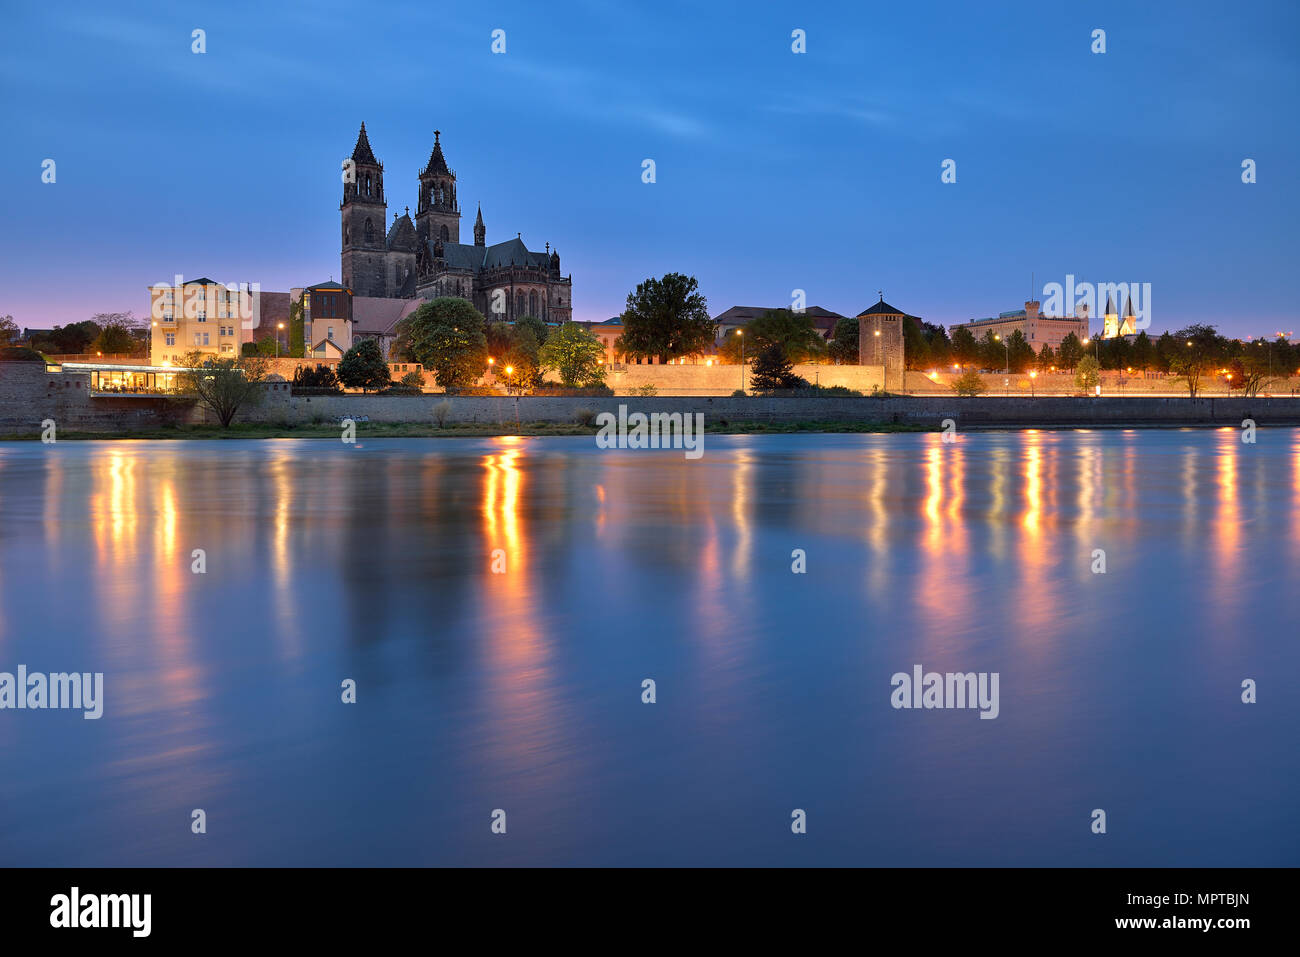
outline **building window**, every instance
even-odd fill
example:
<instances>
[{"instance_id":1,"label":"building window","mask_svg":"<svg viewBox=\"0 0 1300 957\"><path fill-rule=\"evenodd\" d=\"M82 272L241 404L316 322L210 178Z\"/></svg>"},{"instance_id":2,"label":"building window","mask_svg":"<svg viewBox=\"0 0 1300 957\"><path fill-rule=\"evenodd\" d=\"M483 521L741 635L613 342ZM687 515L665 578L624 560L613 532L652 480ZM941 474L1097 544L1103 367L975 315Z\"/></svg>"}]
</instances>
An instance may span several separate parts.
<instances>
[{"instance_id":1,"label":"building window","mask_svg":"<svg viewBox=\"0 0 1300 957\"><path fill-rule=\"evenodd\" d=\"M209 334L206 332L202 333L203 345L206 346L210 344L209 339Z\"/></svg>"},{"instance_id":2,"label":"building window","mask_svg":"<svg viewBox=\"0 0 1300 957\"><path fill-rule=\"evenodd\" d=\"M165 346L175 346L176 342L176 333L165 333Z\"/></svg>"},{"instance_id":3,"label":"building window","mask_svg":"<svg viewBox=\"0 0 1300 957\"><path fill-rule=\"evenodd\" d=\"M331 342L334 338L334 331L333 327L329 327L327 331L327 337Z\"/></svg>"}]
</instances>

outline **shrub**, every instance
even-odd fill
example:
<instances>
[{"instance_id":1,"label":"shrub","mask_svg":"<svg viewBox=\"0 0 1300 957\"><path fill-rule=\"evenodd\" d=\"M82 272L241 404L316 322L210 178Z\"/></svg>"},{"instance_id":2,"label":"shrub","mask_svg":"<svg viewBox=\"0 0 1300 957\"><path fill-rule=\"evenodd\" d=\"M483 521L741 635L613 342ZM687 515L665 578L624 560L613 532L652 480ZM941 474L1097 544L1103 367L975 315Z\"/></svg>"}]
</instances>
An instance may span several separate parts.
<instances>
[{"instance_id":1,"label":"shrub","mask_svg":"<svg viewBox=\"0 0 1300 957\"><path fill-rule=\"evenodd\" d=\"M387 363L377 342L372 339L362 339L349 348L338 365L337 374L338 380L344 385L350 388L360 388L364 391L383 389L391 383L391 374Z\"/></svg>"},{"instance_id":2,"label":"shrub","mask_svg":"<svg viewBox=\"0 0 1300 957\"><path fill-rule=\"evenodd\" d=\"M40 352L31 348L15 346L0 348L0 361L46 362L46 357Z\"/></svg>"},{"instance_id":3,"label":"shrub","mask_svg":"<svg viewBox=\"0 0 1300 957\"><path fill-rule=\"evenodd\" d=\"M597 413L593 410L587 407L580 407L575 412L575 421L579 424L586 426L590 426L594 425L596 419Z\"/></svg>"},{"instance_id":4,"label":"shrub","mask_svg":"<svg viewBox=\"0 0 1300 957\"><path fill-rule=\"evenodd\" d=\"M968 370L951 383L951 388L960 396L976 396L986 392L986 387L981 376L975 370Z\"/></svg>"},{"instance_id":5,"label":"shrub","mask_svg":"<svg viewBox=\"0 0 1300 957\"><path fill-rule=\"evenodd\" d=\"M801 377L793 373L792 366L783 346L778 343L772 343L763 347L752 363L752 387L755 391L764 392L808 387L809 383Z\"/></svg>"},{"instance_id":6,"label":"shrub","mask_svg":"<svg viewBox=\"0 0 1300 957\"><path fill-rule=\"evenodd\" d=\"M404 375L400 380L400 384L404 386L417 388L423 392L424 382L424 376L422 372L413 370Z\"/></svg>"},{"instance_id":7,"label":"shrub","mask_svg":"<svg viewBox=\"0 0 1300 957\"><path fill-rule=\"evenodd\" d=\"M449 387L444 390L448 395L477 396L492 396L500 394L495 388L488 386L468 385L470 386L453 387Z\"/></svg>"},{"instance_id":8,"label":"shrub","mask_svg":"<svg viewBox=\"0 0 1300 957\"><path fill-rule=\"evenodd\" d=\"M733 397L741 398L745 398L749 395L745 390L741 389L737 389L730 395Z\"/></svg>"},{"instance_id":9,"label":"shrub","mask_svg":"<svg viewBox=\"0 0 1300 957\"><path fill-rule=\"evenodd\" d=\"M437 423L439 428L444 428L452 407L452 403L448 400L444 399L435 405L433 409L433 415Z\"/></svg>"},{"instance_id":10,"label":"shrub","mask_svg":"<svg viewBox=\"0 0 1300 957\"><path fill-rule=\"evenodd\" d=\"M657 386L653 384L646 384L641 386L637 387L632 390L632 394L639 396L652 397L658 394Z\"/></svg>"},{"instance_id":11,"label":"shrub","mask_svg":"<svg viewBox=\"0 0 1300 957\"><path fill-rule=\"evenodd\" d=\"M295 370L292 382L293 392L303 394L334 394L341 391L337 376L332 368L319 363L315 368L300 366Z\"/></svg>"},{"instance_id":12,"label":"shrub","mask_svg":"<svg viewBox=\"0 0 1300 957\"><path fill-rule=\"evenodd\" d=\"M612 397L614 393L613 389L604 384L592 385L581 387L568 387L551 383L544 383L532 390L532 395L543 396L572 397Z\"/></svg>"}]
</instances>

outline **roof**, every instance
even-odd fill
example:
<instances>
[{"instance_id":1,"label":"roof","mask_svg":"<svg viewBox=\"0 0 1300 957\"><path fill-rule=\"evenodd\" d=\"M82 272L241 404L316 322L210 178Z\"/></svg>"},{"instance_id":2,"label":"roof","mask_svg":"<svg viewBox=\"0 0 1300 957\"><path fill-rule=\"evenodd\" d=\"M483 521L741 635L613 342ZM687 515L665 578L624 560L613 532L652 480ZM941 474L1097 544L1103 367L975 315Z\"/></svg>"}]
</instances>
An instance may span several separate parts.
<instances>
[{"instance_id":1,"label":"roof","mask_svg":"<svg viewBox=\"0 0 1300 957\"><path fill-rule=\"evenodd\" d=\"M330 281L320 283L307 287L308 291L317 290L347 290L341 283Z\"/></svg>"},{"instance_id":2,"label":"roof","mask_svg":"<svg viewBox=\"0 0 1300 957\"><path fill-rule=\"evenodd\" d=\"M493 245L481 246L449 242L443 242L443 258L449 268L457 268L477 272L486 269L512 265L528 265L546 267L550 258L544 253L529 251L519 237ZM430 238L427 244L431 256L436 241Z\"/></svg>"},{"instance_id":3,"label":"roof","mask_svg":"<svg viewBox=\"0 0 1300 957\"><path fill-rule=\"evenodd\" d=\"M414 225L409 215L409 206L408 212L396 217L388 232L386 239L386 246L390 249L398 249L414 251L418 245L418 236Z\"/></svg>"},{"instance_id":4,"label":"roof","mask_svg":"<svg viewBox=\"0 0 1300 957\"><path fill-rule=\"evenodd\" d=\"M397 299L355 296L353 300L353 323L354 337L368 335L393 335L397 323L422 305L426 300L416 298L412 299Z\"/></svg>"},{"instance_id":5,"label":"roof","mask_svg":"<svg viewBox=\"0 0 1300 957\"><path fill-rule=\"evenodd\" d=\"M422 175L438 174L453 175L448 167L440 145L439 136L441 131L435 131L435 145L433 149L428 163Z\"/></svg>"},{"instance_id":6,"label":"roof","mask_svg":"<svg viewBox=\"0 0 1300 957\"><path fill-rule=\"evenodd\" d=\"M314 353L318 350L332 348L341 355L345 352L333 339L325 338L313 346L311 351Z\"/></svg>"},{"instance_id":7,"label":"roof","mask_svg":"<svg viewBox=\"0 0 1300 957\"><path fill-rule=\"evenodd\" d=\"M857 315L860 317L874 315L894 315L901 316L906 315L902 311L885 302L881 299L880 301L865 309Z\"/></svg>"},{"instance_id":8,"label":"roof","mask_svg":"<svg viewBox=\"0 0 1300 957\"><path fill-rule=\"evenodd\" d=\"M362 122L358 139L351 158L354 162L375 165L379 165L369 143L364 123Z\"/></svg>"},{"instance_id":9,"label":"roof","mask_svg":"<svg viewBox=\"0 0 1300 957\"><path fill-rule=\"evenodd\" d=\"M751 306L733 306L714 318L714 322L725 323L747 322L771 311L788 310L788 306L755 307ZM813 318L815 326L819 325L817 319L833 321L846 317L819 306L808 306L803 313Z\"/></svg>"}]
</instances>

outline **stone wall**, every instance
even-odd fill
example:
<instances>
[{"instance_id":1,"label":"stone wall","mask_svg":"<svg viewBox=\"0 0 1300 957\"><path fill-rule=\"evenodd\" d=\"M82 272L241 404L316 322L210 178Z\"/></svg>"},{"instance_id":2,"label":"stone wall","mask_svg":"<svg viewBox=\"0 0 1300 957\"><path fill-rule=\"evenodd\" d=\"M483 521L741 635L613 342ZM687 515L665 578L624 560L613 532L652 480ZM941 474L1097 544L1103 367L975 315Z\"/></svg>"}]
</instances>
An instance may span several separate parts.
<instances>
[{"instance_id":1,"label":"stone wall","mask_svg":"<svg viewBox=\"0 0 1300 957\"><path fill-rule=\"evenodd\" d=\"M741 388L742 367L738 364L728 365L627 365L607 373L606 382L618 395L630 395L638 388L654 384L658 395L689 396L727 396ZM880 366L858 365L802 364L793 366L794 372L809 382L823 386L843 386L866 394L883 386L883 371ZM752 382L752 372L746 368L743 373L746 387ZM918 374L917 382L925 377Z\"/></svg>"},{"instance_id":2,"label":"stone wall","mask_svg":"<svg viewBox=\"0 0 1300 957\"><path fill-rule=\"evenodd\" d=\"M938 427L944 419L952 418L959 427L1179 425L1240 425L1243 419L1252 418L1260 425L1300 425L1300 398L1201 398L1140 396L1091 398L1059 396L959 398L951 395L878 398L802 398L631 396L603 398L441 396L436 394L397 396L349 394L330 396L295 396L286 382L265 385L264 402L240 412L239 421L289 425L336 422L346 417L365 422L434 424L436 407L447 401L449 422L487 425L538 422L572 422L585 412L615 412L622 404L631 412L703 412L707 423L755 421L845 421L888 422ZM42 420L53 419L60 429L125 434L162 425L213 422L212 416L190 399L179 397L91 397L86 373L46 373L39 363L0 362L0 434L39 434Z\"/></svg>"}]
</instances>

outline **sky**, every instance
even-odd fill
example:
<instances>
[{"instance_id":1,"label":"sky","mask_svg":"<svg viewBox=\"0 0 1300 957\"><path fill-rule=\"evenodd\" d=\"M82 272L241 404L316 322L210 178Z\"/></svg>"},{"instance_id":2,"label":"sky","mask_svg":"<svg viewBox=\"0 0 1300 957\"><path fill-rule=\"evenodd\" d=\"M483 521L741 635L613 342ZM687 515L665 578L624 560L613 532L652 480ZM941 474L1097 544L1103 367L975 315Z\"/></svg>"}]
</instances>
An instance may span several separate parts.
<instances>
[{"instance_id":1,"label":"sky","mask_svg":"<svg viewBox=\"0 0 1300 957\"><path fill-rule=\"evenodd\" d=\"M462 241L471 242L475 205L481 202L489 244L520 234L532 250L551 242L573 280L574 319L599 321L618 314L638 282L673 270L696 276L714 316L733 305L781 306L803 289L808 303L853 316L879 299L943 325L1016 309L1052 281L1150 283L1152 332L1205 321L1236 337L1300 330L1295 286L1300 255L1300 2L951 2L863 3L500 3L35 3L6 0L0 19L0 170L8 187L0 204L0 310L22 326L47 327L117 310L148 314L148 286L179 274L284 290L339 277L341 170L363 120L384 169L390 219L415 201L417 179L439 130L462 206ZM205 30L206 53L192 53L192 30ZM1254 159L1257 182L1242 183L1243 160ZM793 53L792 31L804 30L807 52ZM944 160L955 161L956 183L941 182ZM492 52L493 30L505 30L505 53ZM1096 29L1105 30L1106 52L1092 53ZM42 182L44 160L54 159L55 182ZM655 183L643 182L644 160L654 160Z\"/></svg>"}]
</instances>

